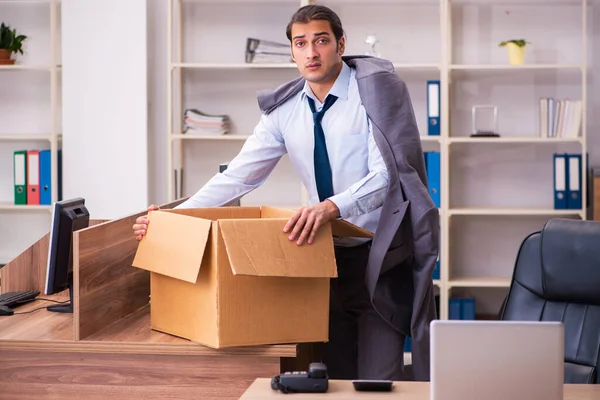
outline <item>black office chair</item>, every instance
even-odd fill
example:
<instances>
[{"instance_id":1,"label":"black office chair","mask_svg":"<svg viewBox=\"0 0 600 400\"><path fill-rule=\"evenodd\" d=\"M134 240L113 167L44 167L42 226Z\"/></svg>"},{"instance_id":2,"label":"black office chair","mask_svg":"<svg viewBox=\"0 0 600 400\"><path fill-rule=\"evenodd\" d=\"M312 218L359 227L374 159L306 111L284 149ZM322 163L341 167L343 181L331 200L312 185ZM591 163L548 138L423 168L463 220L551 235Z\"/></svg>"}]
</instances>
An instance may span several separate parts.
<instances>
[{"instance_id":1,"label":"black office chair","mask_svg":"<svg viewBox=\"0 0 600 400\"><path fill-rule=\"evenodd\" d=\"M501 320L563 321L565 333L565 383L600 383L600 290L600 222L555 218L547 222L541 231L529 235L522 243L517 257L510 289L500 313Z\"/></svg>"}]
</instances>

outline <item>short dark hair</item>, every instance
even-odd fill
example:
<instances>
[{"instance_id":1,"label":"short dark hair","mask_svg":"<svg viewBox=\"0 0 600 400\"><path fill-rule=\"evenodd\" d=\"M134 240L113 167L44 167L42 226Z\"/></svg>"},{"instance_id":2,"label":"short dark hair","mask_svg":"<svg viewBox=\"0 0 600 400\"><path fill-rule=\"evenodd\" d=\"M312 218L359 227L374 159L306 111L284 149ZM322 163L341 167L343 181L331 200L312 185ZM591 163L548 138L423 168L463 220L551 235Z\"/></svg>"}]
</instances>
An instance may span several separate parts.
<instances>
[{"instance_id":1,"label":"short dark hair","mask_svg":"<svg viewBox=\"0 0 600 400\"><path fill-rule=\"evenodd\" d=\"M286 35L289 41L292 42L291 32L293 23L308 23L314 20L324 20L329 22L333 33L337 42L343 37L344 33L341 21L337 14L328 7L321 5L308 5L302 7L295 12L288 24L286 30Z\"/></svg>"}]
</instances>

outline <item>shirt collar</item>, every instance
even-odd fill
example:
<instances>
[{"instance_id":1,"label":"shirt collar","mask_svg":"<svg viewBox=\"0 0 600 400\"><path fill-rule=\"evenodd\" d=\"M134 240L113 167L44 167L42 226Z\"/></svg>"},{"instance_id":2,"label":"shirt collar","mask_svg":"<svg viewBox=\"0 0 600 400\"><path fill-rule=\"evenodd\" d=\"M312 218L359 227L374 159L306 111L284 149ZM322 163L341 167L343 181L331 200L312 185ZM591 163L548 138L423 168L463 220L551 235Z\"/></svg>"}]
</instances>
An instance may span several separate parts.
<instances>
[{"instance_id":1,"label":"shirt collar","mask_svg":"<svg viewBox=\"0 0 600 400\"><path fill-rule=\"evenodd\" d=\"M351 71L349 66L342 60L342 68L336 80L330 90L328 94L334 95L347 101L348 95L348 90L350 81ZM316 103L321 104L313 93L309 86L308 81L305 81L303 92L303 96L308 96L312 98Z\"/></svg>"}]
</instances>

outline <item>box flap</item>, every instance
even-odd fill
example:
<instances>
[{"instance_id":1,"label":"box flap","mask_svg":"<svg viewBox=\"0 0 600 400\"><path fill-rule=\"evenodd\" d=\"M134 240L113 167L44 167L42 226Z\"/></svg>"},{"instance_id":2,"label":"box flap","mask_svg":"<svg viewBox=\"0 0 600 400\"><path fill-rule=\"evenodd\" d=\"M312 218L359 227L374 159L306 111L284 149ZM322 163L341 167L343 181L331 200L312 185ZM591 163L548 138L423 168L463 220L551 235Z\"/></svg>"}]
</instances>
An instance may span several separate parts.
<instances>
[{"instance_id":1,"label":"box flap","mask_svg":"<svg viewBox=\"0 0 600 400\"><path fill-rule=\"evenodd\" d=\"M338 237L348 237L369 238L373 238L374 234L368 230L364 229L344 220L338 219L331 221L332 228L332 232L333 236Z\"/></svg>"},{"instance_id":2,"label":"box flap","mask_svg":"<svg viewBox=\"0 0 600 400\"><path fill-rule=\"evenodd\" d=\"M149 225L146 234L139 244L132 266L192 283L196 282L209 235L212 222L206 219L191 217L170 212L158 211L150 211L148 215Z\"/></svg>"},{"instance_id":3,"label":"box flap","mask_svg":"<svg viewBox=\"0 0 600 400\"><path fill-rule=\"evenodd\" d=\"M299 246L295 242L288 239L289 234L284 233L283 229L289 218L274 218L272 219L246 219L218 220L219 229L223 237L233 274L239 275L294 277L337 277L337 272L330 224L323 225L317 234L313 243Z\"/></svg>"}]
</instances>

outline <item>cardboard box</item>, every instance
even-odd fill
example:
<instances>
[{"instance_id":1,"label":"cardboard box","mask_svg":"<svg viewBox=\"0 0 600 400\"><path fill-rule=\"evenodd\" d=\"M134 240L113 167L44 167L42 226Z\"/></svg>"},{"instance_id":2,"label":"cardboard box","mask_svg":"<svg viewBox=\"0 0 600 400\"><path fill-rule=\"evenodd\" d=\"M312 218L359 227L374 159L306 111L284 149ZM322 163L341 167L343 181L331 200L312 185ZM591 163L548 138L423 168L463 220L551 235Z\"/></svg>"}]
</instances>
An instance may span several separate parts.
<instances>
[{"instance_id":1,"label":"cardboard box","mask_svg":"<svg viewBox=\"0 0 600 400\"><path fill-rule=\"evenodd\" d=\"M151 272L151 328L215 348L254 345L328 341L329 281L337 276L332 236L372 237L371 233L341 220L328 223L320 229L313 243L300 246L289 240L283 228L294 211L265 207L223 207L218 208L153 211L148 213L149 224L147 233L140 243L132 265Z\"/></svg>"}]
</instances>

